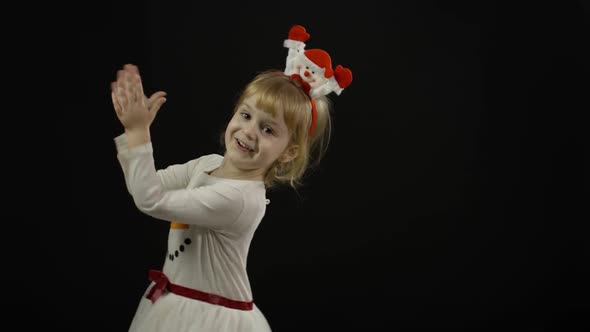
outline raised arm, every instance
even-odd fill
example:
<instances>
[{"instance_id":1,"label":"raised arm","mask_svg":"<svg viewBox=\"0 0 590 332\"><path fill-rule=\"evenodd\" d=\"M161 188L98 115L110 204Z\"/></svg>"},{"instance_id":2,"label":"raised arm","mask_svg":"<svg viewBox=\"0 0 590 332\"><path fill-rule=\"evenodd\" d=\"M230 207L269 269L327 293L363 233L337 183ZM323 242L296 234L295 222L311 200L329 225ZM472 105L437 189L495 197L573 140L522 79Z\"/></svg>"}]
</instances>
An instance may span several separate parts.
<instances>
[{"instance_id":1,"label":"raised arm","mask_svg":"<svg viewBox=\"0 0 590 332\"><path fill-rule=\"evenodd\" d=\"M166 190L154 167L153 152L151 142L131 150L117 154L123 169L130 192L138 209L144 213L158 219L198 225L215 229L222 229L234 223L244 208L244 196L241 190L223 183L190 189Z\"/></svg>"},{"instance_id":2,"label":"raised arm","mask_svg":"<svg viewBox=\"0 0 590 332\"><path fill-rule=\"evenodd\" d=\"M171 165L163 169L156 170L159 177L163 190L173 190L186 188L188 185L195 168L201 159L192 160L186 163ZM129 150L127 140L127 134L123 134L118 136L114 139L117 150L119 154L127 154ZM131 193L128 174L124 174L128 191ZM124 173L127 171L123 168Z\"/></svg>"},{"instance_id":3,"label":"raised arm","mask_svg":"<svg viewBox=\"0 0 590 332\"><path fill-rule=\"evenodd\" d=\"M117 156L123 170L127 187L138 209L146 214L159 219L199 225L212 228L223 228L234 223L243 209L244 199L241 191L233 187L223 184L192 189L185 189L198 159L183 165L175 165L164 170L156 171L150 135L150 128L160 107L166 100L161 93L152 98L151 110L148 106L150 98L145 98L140 76L135 66L126 66L117 73L117 81L112 83L112 99L116 114L125 129L125 134L118 136L115 140L118 152Z\"/></svg>"}]
</instances>

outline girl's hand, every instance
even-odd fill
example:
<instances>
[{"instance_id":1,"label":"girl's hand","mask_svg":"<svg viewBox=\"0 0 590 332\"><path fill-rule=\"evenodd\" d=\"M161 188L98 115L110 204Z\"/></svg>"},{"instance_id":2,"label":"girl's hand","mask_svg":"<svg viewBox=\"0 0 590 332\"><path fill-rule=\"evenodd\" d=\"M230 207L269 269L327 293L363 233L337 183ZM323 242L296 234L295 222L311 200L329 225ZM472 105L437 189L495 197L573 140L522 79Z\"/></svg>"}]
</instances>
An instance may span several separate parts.
<instances>
[{"instance_id":1,"label":"girl's hand","mask_svg":"<svg viewBox=\"0 0 590 332\"><path fill-rule=\"evenodd\" d=\"M151 111L157 112L159 108L165 101L164 97L168 94L163 91L158 91L154 93L148 98L148 97L144 95L145 102L148 109ZM123 66L123 71L140 75L138 67L132 64L127 64Z\"/></svg>"},{"instance_id":2,"label":"girl's hand","mask_svg":"<svg viewBox=\"0 0 590 332\"><path fill-rule=\"evenodd\" d=\"M127 65L122 70L117 71L117 80L111 84L111 95L114 108L118 118L127 131L142 130L148 130L162 104L166 101L165 97L166 93L161 91L154 93L150 98L146 98L144 94L140 76L136 66L131 65Z\"/></svg>"}]
</instances>

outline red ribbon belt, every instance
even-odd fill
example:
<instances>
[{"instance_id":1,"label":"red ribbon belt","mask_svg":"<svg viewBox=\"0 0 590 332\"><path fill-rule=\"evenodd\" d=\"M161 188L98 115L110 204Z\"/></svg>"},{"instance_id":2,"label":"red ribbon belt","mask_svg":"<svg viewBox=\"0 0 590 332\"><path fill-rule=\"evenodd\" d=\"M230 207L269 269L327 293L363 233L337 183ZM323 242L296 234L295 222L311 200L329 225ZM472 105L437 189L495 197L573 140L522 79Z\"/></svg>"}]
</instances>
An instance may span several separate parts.
<instances>
[{"instance_id":1,"label":"red ribbon belt","mask_svg":"<svg viewBox=\"0 0 590 332\"><path fill-rule=\"evenodd\" d=\"M145 297L149 299L154 303L162 295L165 290L178 295L194 299L213 304L220 305L230 308L249 311L253 309L253 301L248 302L229 299L221 296L189 288L171 283L167 277L163 272L156 270L149 270L149 280L155 282L153 286L149 291Z\"/></svg>"}]
</instances>

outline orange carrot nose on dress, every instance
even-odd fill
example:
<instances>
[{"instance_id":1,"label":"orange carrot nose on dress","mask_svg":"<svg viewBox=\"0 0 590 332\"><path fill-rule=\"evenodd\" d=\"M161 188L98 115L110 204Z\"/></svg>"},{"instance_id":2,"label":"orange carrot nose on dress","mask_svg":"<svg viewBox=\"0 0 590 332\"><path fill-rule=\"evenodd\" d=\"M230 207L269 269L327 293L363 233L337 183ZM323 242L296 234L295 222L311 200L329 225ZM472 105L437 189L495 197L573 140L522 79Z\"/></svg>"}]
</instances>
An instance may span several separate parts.
<instances>
[{"instance_id":1,"label":"orange carrot nose on dress","mask_svg":"<svg viewBox=\"0 0 590 332\"><path fill-rule=\"evenodd\" d=\"M169 226L173 229L188 229L189 227L189 225L176 222L171 222L171 226Z\"/></svg>"}]
</instances>

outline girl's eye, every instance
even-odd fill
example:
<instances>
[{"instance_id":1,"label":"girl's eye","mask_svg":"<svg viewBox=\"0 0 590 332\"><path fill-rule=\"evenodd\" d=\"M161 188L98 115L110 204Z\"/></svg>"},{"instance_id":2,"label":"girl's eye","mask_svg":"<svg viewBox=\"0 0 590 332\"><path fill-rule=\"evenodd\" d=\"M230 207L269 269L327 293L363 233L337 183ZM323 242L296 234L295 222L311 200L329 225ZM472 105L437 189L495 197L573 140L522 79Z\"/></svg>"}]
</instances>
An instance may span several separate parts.
<instances>
[{"instance_id":1,"label":"girl's eye","mask_svg":"<svg viewBox=\"0 0 590 332\"><path fill-rule=\"evenodd\" d=\"M244 119L249 119L250 117L250 115L248 113L244 112L242 112L241 115Z\"/></svg>"},{"instance_id":2,"label":"girl's eye","mask_svg":"<svg viewBox=\"0 0 590 332\"><path fill-rule=\"evenodd\" d=\"M271 127L263 127L263 129L262 129L264 133L269 134L271 134L271 136L274 132Z\"/></svg>"}]
</instances>

